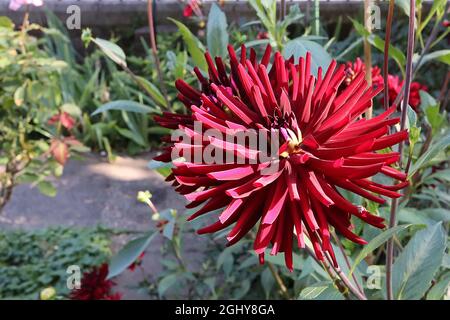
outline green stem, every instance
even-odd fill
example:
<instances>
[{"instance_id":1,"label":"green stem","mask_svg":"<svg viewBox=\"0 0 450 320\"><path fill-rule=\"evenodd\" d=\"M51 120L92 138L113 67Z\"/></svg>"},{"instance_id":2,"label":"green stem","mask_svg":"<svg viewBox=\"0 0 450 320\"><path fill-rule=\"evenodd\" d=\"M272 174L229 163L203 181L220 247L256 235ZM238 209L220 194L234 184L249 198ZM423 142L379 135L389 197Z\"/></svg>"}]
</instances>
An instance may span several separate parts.
<instances>
[{"instance_id":1,"label":"green stem","mask_svg":"<svg viewBox=\"0 0 450 320\"><path fill-rule=\"evenodd\" d=\"M279 287L282 294L287 300L290 300L291 298L289 295L289 293L283 281L276 268L272 263L268 262L267 263L267 264L276 282Z\"/></svg>"}]
</instances>

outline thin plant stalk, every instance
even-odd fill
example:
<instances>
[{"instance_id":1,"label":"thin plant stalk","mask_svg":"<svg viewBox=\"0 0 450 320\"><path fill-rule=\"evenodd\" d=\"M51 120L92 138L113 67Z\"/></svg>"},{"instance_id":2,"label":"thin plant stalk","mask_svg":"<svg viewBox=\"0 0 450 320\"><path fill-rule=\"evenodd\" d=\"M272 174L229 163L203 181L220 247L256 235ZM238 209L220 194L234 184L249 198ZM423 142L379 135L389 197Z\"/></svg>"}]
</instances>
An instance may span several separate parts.
<instances>
[{"instance_id":1,"label":"thin plant stalk","mask_svg":"<svg viewBox=\"0 0 450 320\"><path fill-rule=\"evenodd\" d=\"M164 80L159 59L155 35L154 21L153 12L153 0L148 0L147 5L148 23L149 27L150 41L152 54L154 59L159 80L161 88L167 108L171 109L169 100L168 96L168 92L164 82Z\"/></svg>"},{"instance_id":2,"label":"thin plant stalk","mask_svg":"<svg viewBox=\"0 0 450 320\"><path fill-rule=\"evenodd\" d=\"M367 297L356 288L355 288L351 282L343 272L339 268L335 268L332 264L331 259L327 254L326 256L326 260L320 262L325 268L328 273L335 284L338 285L338 279L336 279L336 275L341 280L345 287L339 287L340 292L345 296L348 297L345 289L347 289L360 300L367 300ZM314 258L316 262L320 263L315 256L314 252L310 248L304 247L310 256Z\"/></svg>"},{"instance_id":3,"label":"thin plant stalk","mask_svg":"<svg viewBox=\"0 0 450 320\"><path fill-rule=\"evenodd\" d=\"M342 243L337 235L333 232L332 235L340 250L344 258L346 264L349 269L349 271L352 267L349 260L347 254L346 256L345 250ZM361 286L357 280L355 273L353 271L352 275L352 279L353 279L355 284L356 284L357 289L361 292L363 292L363 290Z\"/></svg>"},{"instance_id":4,"label":"thin plant stalk","mask_svg":"<svg viewBox=\"0 0 450 320\"><path fill-rule=\"evenodd\" d=\"M393 15L394 10L395 0L390 0L389 3L388 15L387 19L386 28L385 42L384 51L383 74L384 84L384 105L385 109L389 109L389 98L388 75L389 50L391 34Z\"/></svg>"},{"instance_id":5,"label":"thin plant stalk","mask_svg":"<svg viewBox=\"0 0 450 320\"><path fill-rule=\"evenodd\" d=\"M407 56L406 73L404 93L403 98L401 112L401 130L405 129L407 111L412 73L412 61L414 50L414 36L415 4L415 0L410 0L410 13L409 20L408 39ZM394 243L392 237L387 244L386 274L386 290L388 300L393 300L392 278L393 250ZM396 226L396 216L398 208L398 203L397 199L393 199L391 207L389 226L390 229ZM399 163L402 168L403 142L400 142L399 146L400 158Z\"/></svg>"},{"instance_id":6,"label":"thin plant stalk","mask_svg":"<svg viewBox=\"0 0 450 320\"><path fill-rule=\"evenodd\" d=\"M366 73L365 74L365 78L369 87L373 86L372 85L372 76L371 71L372 65L372 61L371 46L366 36L364 42L364 60ZM370 34L372 31L372 27L370 21L371 21L369 16L370 12L369 13L370 0L364 0L364 24L366 29ZM370 107L366 113L366 118L371 120L373 112L373 107Z\"/></svg>"},{"instance_id":7,"label":"thin plant stalk","mask_svg":"<svg viewBox=\"0 0 450 320\"><path fill-rule=\"evenodd\" d=\"M336 275L340 278L342 282L348 290L352 293L360 300L367 300L367 298L364 293L364 292L359 291L351 282L346 275L342 271L339 266L335 267L333 263L333 260L329 254L325 254L325 259L321 262L329 274L333 281L334 279L332 275L334 273L330 273L329 270L332 269ZM314 254L309 247L305 246L305 248L310 255L318 262L318 260L315 256ZM341 287L339 291L345 295L345 292L341 291Z\"/></svg>"},{"instance_id":8,"label":"thin plant stalk","mask_svg":"<svg viewBox=\"0 0 450 320\"><path fill-rule=\"evenodd\" d=\"M276 282L279 287L282 294L288 300L292 298L289 295L289 293L282 279L277 271L275 267L272 263L268 262L267 262L269 269Z\"/></svg>"},{"instance_id":9,"label":"thin plant stalk","mask_svg":"<svg viewBox=\"0 0 450 320\"><path fill-rule=\"evenodd\" d=\"M286 0L281 0L280 5L280 21L283 21L285 17L286 13Z\"/></svg>"},{"instance_id":10,"label":"thin plant stalk","mask_svg":"<svg viewBox=\"0 0 450 320\"><path fill-rule=\"evenodd\" d=\"M450 76L450 71L448 71L442 87L440 91L439 99L438 99L440 103L440 113L441 113L445 110L446 104L446 102L448 98L449 92Z\"/></svg>"}]
</instances>

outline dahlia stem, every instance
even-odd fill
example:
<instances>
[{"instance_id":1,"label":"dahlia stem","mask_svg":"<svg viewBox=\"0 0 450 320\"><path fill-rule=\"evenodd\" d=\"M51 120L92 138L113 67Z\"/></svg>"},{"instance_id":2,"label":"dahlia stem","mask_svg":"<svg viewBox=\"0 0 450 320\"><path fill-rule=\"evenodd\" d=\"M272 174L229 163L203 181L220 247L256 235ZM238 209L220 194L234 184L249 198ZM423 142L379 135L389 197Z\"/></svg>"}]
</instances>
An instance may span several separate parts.
<instances>
[{"instance_id":1,"label":"dahlia stem","mask_svg":"<svg viewBox=\"0 0 450 320\"><path fill-rule=\"evenodd\" d=\"M335 268L335 270L339 277L350 291L360 300L367 300L367 297L356 288L355 288L351 282L347 277L342 271L339 267L337 268Z\"/></svg>"},{"instance_id":2,"label":"dahlia stem","mask_svg":"<svg viewBox=\"0 0 450 320\"><path fill-rule=\"evenodd\" d=\"M317 263L322 264L329 275L331 279L339 289L340 292L348 299L348 292L344 291L347 289L360 300L367 300L364 294L360 292L356 289L347 277L339 268L334 267L330 258L327 254L326 256L326 260L320 261L316 258L314 252L308 247L304 247L308 253ZM337 275L345 286L343 289L334 275Z\"/></svg>"},{"instance_id":3,"label":"dahlia stem","mask_svg":"<svg viewBox=\"0 0 450 320\"><path fill-rule=\"evenodd\" d=\"M276 282L279 287L282 294L286 299L290 300L291 298L285 285L276 268L272 263L268 262L267 262L269 269L271 272Z\"/></svg>"},{"instance_id":4,"label":"dahlia stem","mask_svg":"<svg viewBox=\"0 0 450 320\"><path fill-rule=\"evenodd\" d=\"M166 107L170 110L171 109L166 86L165 85L160 64L160 60L159 60L157 47L155 33L153 13L153 0L148 0L147 5L148 20L150 39L151 48L154 59L159 80L161 89L166 103Z\"/></svg>"},{"instance_id":5,"label":"dahlia stem","mask_svg":"<svg viewBox=\"0 0 450 320\"><path fill-rule=\"evenodd\" d=\"M405 85L401 111L401 130L405 129L407 111L412 73L412 61L414 50L414 36L415 4L415 0L410 0L410 8L409 23L408 38L407 57L406 72ZM387 300L393 300L392 277L393 253L394 250L393 245L393 238L390 238L387 244L386 275L386 280ZM398 208L398 203L397 199L393 199L392 202L390 215L389 228L395 227L396 223L396 216ZM401 141L399 145L400 158L399 161L400 167L402 167L403 145L403 141Z\"/></svg>"},{"instance_id":6,"label":"dahlia stem","mask_svg":"<svg viewBox=\"0 0 450 320\"><path fill-rule=\"evenodd\" d=\"M349 271L352 267L348 258L345 252L345 250L338 236L333 232L332 231L332 235L340 250L344 258L346 264L349 269ZM355 273L353 271L352 276L352 278L354 281L359 292L360 291L362 293L364 292L361 286L357 280Z\"/></svg>"},{"instance_id":7,"label":"dahlia stem","mask_svg":"<svg viewBox=\"0 0 450 320\"><path fill-rule=\"evenodd\" d=\"M371 46L366 36L364 39L364 60L366 73L365 74L365 78L370 89L372 85L372 72L371 74L372 63ZM371 23L369 18L370 11L369 13L370 0L364 0L364 24L367 31L371 34L372 28ZM373 107L371 106L367 111L365 115L367 119L371 119L373 112Z\"/></svg>"},{"instance_id":8,"label":"dahlia stem","mask_svg":"<svg viewBox=\"0 0 450 320\"><path fill-rule=\"evenodd\" d=\"M394 10L395 0L389 0L388 18L387 16L386 31L384 51L383 73L384 85L384 106L386 110L389 108L389 96L388 77L388 73L389 51L390 43L392 24L393 14Z\"/></svg>"},{"instance_id":9,"label":"dahlia stem","mask_svg":"<svg viewBox=\"0 0 450 320\"><path fill-rule=\"evenodd\" d=\"M337 277L337 275L334 271L330 264L326 261L321 261L316 257L314 253L309 247L305 247L305 249L311 258L313 258L318 265L322 265L322 266L338 289L347 299L349 299L348 292L349 291L345 286L344 288Z\"/></svg>"},{"instance_id":10,"label":"dahlia stem","mask_svg":"<svg viewBox=\"0 0 450 320\"><path fill-rule=\"evenodd\" d=\"M444 81L443 85L440 91L439 99L438 100L440 103L440 111L441 113L445 110L447 98L448 98L450 77L450 70L448 73L447 71L446 77Z\"/></svg>"}]
</instances>

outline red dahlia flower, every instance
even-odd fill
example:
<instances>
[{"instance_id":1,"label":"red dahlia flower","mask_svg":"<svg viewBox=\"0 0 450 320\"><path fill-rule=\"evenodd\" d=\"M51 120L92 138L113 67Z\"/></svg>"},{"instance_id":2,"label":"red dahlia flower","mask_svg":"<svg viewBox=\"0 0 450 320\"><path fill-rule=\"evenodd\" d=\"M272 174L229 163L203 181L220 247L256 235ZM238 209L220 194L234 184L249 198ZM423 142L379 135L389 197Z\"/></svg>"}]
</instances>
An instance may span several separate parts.
<instances>
[{"instance_id":1,"label":"red dahlia flower","mask_svg":"<svg viewBox=\"0 0 450 320\"><path fill-rule=\"evenodd\" d=\"M358 57L354 63L350 61L346 63L346 70L345 68L346 77L343 83L347 86L361 73L365 73L365 63ZM378 87L383 86L384 81L381 72L380 68L378 66L374 66L371 68L372 78L372 83L374 87Z\"/></svg>"},{"instance_id":2,"label":"red dahlia flower","mask_svg":"<svg viewBox=\"0 0 450 320\"><path fill-rule=\"evenodd\" d=\"M409 105L417 112L421 102L420 94L420 90L426 91L428 90L427 86L421 84L417 82L412 82L410 88L409 101ZM400 77L392 75L388 75L388 81L389 103L392 104L395 100L400 92L401 92L404 81L400 81Z\"/></svg>"},{"instance_id":3,"label":"red dahlia flower","mask_svg":"<svg viewBox=\"0 0 450 320\"><path fill-rule=\"evenodd\" d=\"M73 300L120 300L122 295L119 293L112 293L111 291L115 283L111 280L106 279L109 271L108 264L104 263L99 267L95 267L89 272L84 273L81 282L81 289L75 289L71 292L70 297Z\"/></svg>"},{"instance_id":4,"label":"red dahlia flower","mask_svg":"<svg viewBox=\"0 0 450 320\"><path fill-rule=\"evenodd\" d=\"M245 158L242 162L214 163L201 159L174 161L175 168L167 180L172 181L177 191L190 201L187 208L199 208L189 219L223 208L216 223L198 230L199 234L215 232L233 226L227 237L229 246L236 243L257 224L258 228L253 247L263 264L265 250L272 243L271 255L284 252L286 265L291 271L293 267L292 254L294 233L300 248L305 246L304 236L309 237L318 259L322 260L327 252L337 266L330 238L330 227L352 241L361 244L367 243L352 231L351 217L355 216L379 229L384 227L382 218L371 214L363 207L354 205L342 195L338 188L342 188L381 204L386 201L378 195L396 198L402 196L396 191L407 185L405 174L391 167L399 158L399 152L375 153L408 138L406 130L389 135L389 127L399 122L399 118L389 118L396 110L396 106L369 120L360 117L372 104L372 100L383 88L369 88L361 71L343 91L337 90L346 78L345 66L332 61L324 75L319 67L317 78L310 73L311 57L309 53L296 64L293 58L286 60L277 51L271 69L267 70L271 55L270 45L266 50L261 61L257 61L255 52L252 48L248 59L245 46L241 50L240 59L230 45L231 76L227 73L225 65L220 57L215 58L215 65L209 54L205 55L209 70L209 80L196 67L195 71L201 85L200 91L180 80L175 83L179 91L178 98L192 111L187 115L167 113L155 118L162 126L180 130L195 141L187 142L176 140L155 160L170 162L174 152L186 157L190 151L201 152L214 149L215 155L220 151ZM270 140L281 145L275 151L275 157L263 161L261 156L262 152L247 142L240 144L208 135L206 131L212 128L226 135L229 130L244 131L253 129L266 134L279 133L278 141ZM379 173L403 181L393 187L372 181L371 177ZM269 173L264 170L271 165L279 169ZM202 129L197 132L195 126L202 123Z\"/></svg>"}]
</instances>

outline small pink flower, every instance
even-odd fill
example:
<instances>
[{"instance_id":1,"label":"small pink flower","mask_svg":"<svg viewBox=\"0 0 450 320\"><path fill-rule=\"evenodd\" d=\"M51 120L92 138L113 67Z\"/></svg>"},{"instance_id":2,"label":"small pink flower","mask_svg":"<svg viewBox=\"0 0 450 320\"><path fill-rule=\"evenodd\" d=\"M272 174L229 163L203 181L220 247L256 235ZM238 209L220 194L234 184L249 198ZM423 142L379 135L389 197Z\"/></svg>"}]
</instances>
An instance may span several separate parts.
<instances>
[{"instance_id":1,"label":"small pink flower","mask_svg":"<svg viewBox=\"0 0 450 320\"><path fill-rule=\"evenodd\" d=\"M16 11L22 6L25 5L32 5L38 7L43 5L43 0L11 0L9 6L10 9Z\"/></svg>"}]
</instances>

